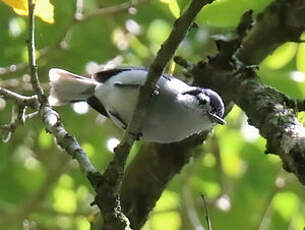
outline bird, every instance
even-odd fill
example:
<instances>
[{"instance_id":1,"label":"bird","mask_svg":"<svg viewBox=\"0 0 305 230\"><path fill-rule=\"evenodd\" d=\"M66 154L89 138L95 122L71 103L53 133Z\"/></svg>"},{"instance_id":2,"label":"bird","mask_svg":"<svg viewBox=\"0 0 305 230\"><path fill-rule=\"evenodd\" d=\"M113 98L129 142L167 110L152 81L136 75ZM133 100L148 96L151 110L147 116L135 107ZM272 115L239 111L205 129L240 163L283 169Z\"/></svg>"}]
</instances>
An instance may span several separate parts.
<instances>
[{"instance_id":1,"label":"bird","mask_svg":"<svg viewBox=\"0 0 305 230\"><path fill-rule=\"evenodd\" d=\"M140 135L144 141L162 143L166 143L179 142L192 135L211 130L217 124L223 125L227 122L223 119L224 111L224 103L218 93L211 89L191 86L173 76L163 73L157 82L149 103L146 117L144 119ZM94 73L91 78L84 77L59 68L53 68L49 70L49 78L51 87L48 101L51 106L60 106L65 104L83 101L87 102L94 110L112 120L115 125L124 130L126 129L132 118L134 110L136 106L141 86L144 85L148 73L148 69L141 67L116 67L118 68L108 69Z\"/></svg>"}]
</instances>

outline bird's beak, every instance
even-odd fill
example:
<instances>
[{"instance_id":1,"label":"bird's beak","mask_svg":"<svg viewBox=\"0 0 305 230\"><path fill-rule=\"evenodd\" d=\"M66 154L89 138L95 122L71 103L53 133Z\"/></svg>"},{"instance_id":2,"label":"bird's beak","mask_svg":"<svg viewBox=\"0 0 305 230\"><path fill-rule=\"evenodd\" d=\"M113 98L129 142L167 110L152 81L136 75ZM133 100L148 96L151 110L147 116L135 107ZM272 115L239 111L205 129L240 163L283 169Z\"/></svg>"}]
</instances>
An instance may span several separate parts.
<instances>
[{"instance_id":1,"label":"bird's beak","mask_svg":"<svg viewBox=\"0 0 305 230\"><path fill-rule=\"evenodd\" d=\"M211 120L217 123L222 125L226 124L226 121L217 115L215 114L211 114L213 113L208 112L208 115Z\"/></svg>"}]
</instances>

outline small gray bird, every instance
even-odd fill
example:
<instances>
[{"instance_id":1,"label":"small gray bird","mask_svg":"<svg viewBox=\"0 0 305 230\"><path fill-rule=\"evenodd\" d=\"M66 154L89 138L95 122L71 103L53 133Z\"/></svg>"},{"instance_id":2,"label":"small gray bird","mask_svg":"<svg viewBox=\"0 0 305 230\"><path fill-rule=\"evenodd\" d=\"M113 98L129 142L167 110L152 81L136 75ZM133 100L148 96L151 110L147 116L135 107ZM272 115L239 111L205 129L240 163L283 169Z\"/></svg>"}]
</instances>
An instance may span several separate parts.
<instances>
[{"instance_id":1,"label":"small gray bird","mask_svg":"<svg viewBox=\"0 0 305 230\"><path fill-rule=\"evenodd\" d=\"M224 111L224 105L220 96L214 90L190 86L174 77L163 73L157 84L148 108L148 112L143 124L141 135L144 141L164 143L178 142L196 133L211 129L216 124L226 124L222 118ZM126 129L132 117L137 101L139 94L139 87L144 84L148 72L146 68L129 67L106 70L96 73L90 78L77 75L61 69L54 68L49 71L49 75L51 86L49 101L50 105L55 106L76 102L85 101L93 108L101 114L111 119L119 128Z\"/></svg>"}]
</instances>

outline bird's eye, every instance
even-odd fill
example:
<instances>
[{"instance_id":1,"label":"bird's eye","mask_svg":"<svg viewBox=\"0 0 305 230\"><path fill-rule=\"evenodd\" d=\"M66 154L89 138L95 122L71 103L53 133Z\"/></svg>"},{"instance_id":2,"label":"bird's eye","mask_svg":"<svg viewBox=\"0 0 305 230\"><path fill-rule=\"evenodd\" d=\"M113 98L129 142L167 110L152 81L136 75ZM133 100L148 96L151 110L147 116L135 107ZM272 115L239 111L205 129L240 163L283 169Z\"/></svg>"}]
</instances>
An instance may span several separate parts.
<instances>
[{"instance_id":1,"label":"bird's eye","mask_svg":"<svg viewBox=\"0 0 305 230\"><path fill-rule=\"evenodd\" d=\"M207 104L207 100L206 99L198 98L199 100L199 104L202 105L206 105Z\"/></svg>"}]
</instances>

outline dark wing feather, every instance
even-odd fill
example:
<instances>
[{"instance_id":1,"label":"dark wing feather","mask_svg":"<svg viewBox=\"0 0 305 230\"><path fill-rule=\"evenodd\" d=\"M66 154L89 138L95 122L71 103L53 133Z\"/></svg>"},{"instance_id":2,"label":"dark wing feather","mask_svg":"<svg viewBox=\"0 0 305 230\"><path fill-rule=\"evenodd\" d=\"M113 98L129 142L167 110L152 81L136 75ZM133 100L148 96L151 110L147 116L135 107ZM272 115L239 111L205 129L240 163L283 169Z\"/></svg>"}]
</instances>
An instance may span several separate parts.
<instances>
[{"instance_id":1,"label":"dark wing feather","mask_svg":"<svg viewBox=\"0 0 305 230\"><path fill-rule=\"evenodd\" d=\"M120 67L122 68L118 68L106 70L99 72L98 72L93 75L93 79L95 79L97 81L102 83L106 81L113 76L125 71L136 70L146 70L147 72L147 69L143 67Z\"/></svg>"},{"instance_id":2,"label":"dark wing feather","mask_svg":"<svg viewBox=\"0 0 305 230\"><path fill-rule=\"evenodd\" d=\"M110 69L108 70L102 71L94 74L93 77L93 79L97 81L102 83L106 81L113 76L116 75L121 72L129 70L127 69Z\"/></svg>"},{"instance_id":3,"label":"dark wing feather","mask_svg":"<svg viewBox=\"0 0 305 230\"><path fill-rule=\"evenodd\" d=\"M102 71L98 72L93 75L93 79L94 79L97 81L102 83L106 81L113 76L125 71L137 70L148 71L148 69L144 67L119 67L121 68L116 68ZM160 76L167 80L171 80L172 76L164 73Z\"/></svg>"},{"instance_id":4,"label":"dark wing feather","mask_svg":"<svg viewBox=\"0 0 305 230\"><path fill-rule=\"evenodd\" d=\"M109 116L106 110L102 104L95 96L92 96L87 99L87 103L94 109L101 114L107 117L109 117Z\"/></svg>"}]
</instances>

